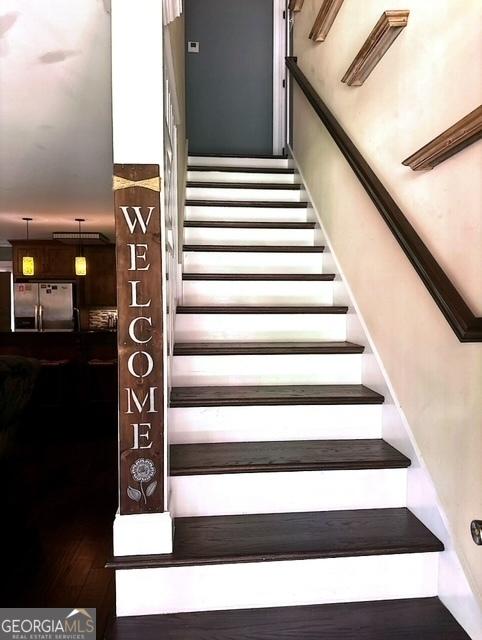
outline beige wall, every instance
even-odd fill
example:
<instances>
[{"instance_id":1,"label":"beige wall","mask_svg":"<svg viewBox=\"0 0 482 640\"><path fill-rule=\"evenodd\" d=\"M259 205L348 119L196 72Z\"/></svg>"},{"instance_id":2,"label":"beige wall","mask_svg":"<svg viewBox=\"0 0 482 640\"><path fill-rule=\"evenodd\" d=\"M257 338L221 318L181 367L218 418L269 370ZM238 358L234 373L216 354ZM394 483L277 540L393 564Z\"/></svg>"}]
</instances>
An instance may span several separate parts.
<instances>
[{"instance_id":1,"label":"beige wall","mask_svg":"<svg viewBox=\"0 0 482 640\"><path fill-rule=\"evenodd\" d=\"M313 44L307 37L320 5L320 0L305 0L303 11L296 15L294 52L299 65L387 187L473 309L482 316L482 179L481 142L475 144L430 172L415 173L401 165L402 160L481 103L482 92L481 55L482 3L478 0L436 0L372 1L346 0L325 43ZM482 601L482 552L471 540L469 525L473 518L482 518L482 344L460 344L352 172L302 94L296 89L294 99L294 150L316 206L406 416L444 508L459 556L473 587ZM382 12L386 9L411 9L409 24L362 87L347 87L339 81Z\"/></svg>"}]
</instances>

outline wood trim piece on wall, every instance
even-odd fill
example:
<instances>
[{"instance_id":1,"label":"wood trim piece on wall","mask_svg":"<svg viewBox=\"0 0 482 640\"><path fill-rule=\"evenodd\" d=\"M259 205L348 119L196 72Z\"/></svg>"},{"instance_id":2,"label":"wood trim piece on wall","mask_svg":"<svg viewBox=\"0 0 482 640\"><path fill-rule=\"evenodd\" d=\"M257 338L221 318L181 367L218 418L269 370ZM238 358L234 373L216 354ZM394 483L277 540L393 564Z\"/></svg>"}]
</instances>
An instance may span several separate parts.
<instances>
[{"instance_id":1,"label":"wood trim piece on wall","mask_svg":"<svg viewBox=\"0 0 482 640\"><path fill-rule=\"evenodd\" d=\"M402 162L403 165L408 166L415 171L431 169L470 145L482 138L482 104L456 123L412 155Z\"/></svg>"},{"instance_id":2,"label":"wood trim piece on wall","mask_svg":"<svg viewBox=\"0 0 482 640\"><path fill-rule=\"evenodd\" d=\"M317 93L298 65L295 58L287 58L287 66L298 85L339 148L365 190L398 242L458 338L462 342L482 342L482 317L476 317L422 240L350 138Z\"/></svg>"},{"instance_id":3,"label":"wood trim piece on wall","mask_svg":"<svg viewBox=\"0 0 482 640\"><path fill-rule=\"evenodd\" d=\"M324 42L335 20L344 0L323 0L320 10L314 23L309 35L309 38L317 42Z\"/></svg>"},{"instance_id":4,"label":"wood trim piece on wall","mask_svg":"<svg viewBox=\"0 0 482 640\"><path fill-rule=\"evenodd\" d=\"M114 169L114 195L116 234L116 256L118 319L119 415L119 498L120 514L152 513L164 511L165 475L164 427L165 423L164 408L163 284L161 252L162 234L160 223L160 167L156 164L115 164Z\"/></svg>"},{"instance_id":5,"label":"wood trim piece on wall","mask_svg":"<svg viewBox=\"0 0 482 640\"><path fill-rule=\"evenodd\" d=\"M288 6L289 10L296 12L302 11L301 10L304 4L304 0L290 0Z\"/></svg>"},{"instance_id":6,"label":"wood trim piece on wall","mask_svg":"<svg viewBox=\"0 0 482 640\"><path fill-rule=\"evenodd\" d=\"M388 50L400 33L403 28L407 26L408 22L409 10L391 10L384 12L365 42L342 79L343 82L350 86L361 86Z\"/></svg>"}]
</instances>

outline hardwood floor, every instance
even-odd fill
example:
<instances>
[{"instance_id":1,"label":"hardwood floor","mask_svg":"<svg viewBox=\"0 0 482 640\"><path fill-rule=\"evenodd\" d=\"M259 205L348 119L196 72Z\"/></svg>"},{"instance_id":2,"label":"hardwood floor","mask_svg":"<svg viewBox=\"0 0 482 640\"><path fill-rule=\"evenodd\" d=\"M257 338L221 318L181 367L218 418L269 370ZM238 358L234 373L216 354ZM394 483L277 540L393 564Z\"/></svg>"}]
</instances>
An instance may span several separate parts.
<instances>
[{"instance_id":1,"label":"hardwood floor","mask_svg":"<svg viewBox=\"0 0 482 640\"><path fill-rule=\"evenodd\" d=\"M172 476L212 474L326 470L406 468L410 465L410 460L381 439L356 439L358 440L286 441L179 444L170 446L170 464Z\"/></svg>"},{"instance_id":2,"label":"hardwood floor","mask_svg":"<svg viewBox=\"0 0 482 640\"><path fill-rule=\"evenodd\" d=\"M107 636L108 640L325 640L469 640L466 634L437 598L385 601L278 608L207 612L159 616L129 617L117 619Z\"/></svg>"},{"instance_id":3,"label":"hardwood floor","mask_svg":"<svg viewBox=\"0 0 482 640\"><path fill-rule=\"evenodd\" d=\"M108 564L117 569L165 567L298 560L395 554L435 552L443 550L443 545L407 508L387 508L338 511L314 512L185 517L175 518L174 550L172 554L116 557Z\"/></svg>"},{"instance_id":4,"label":"hardwood floor","mask_svg":"<svg viewBox=\"0 0 482 640\"><path fill-rule=\"evenodd\" d=\"M24 420L7 457L2 460L0 473L3 497L3 512L10 515L2 521L1 536L4 552L0 592L1 607L96 607L98 638L103 638L108 618L114 612L114 589L113 572L105 568L105 563L112 553L112 522L117 503L116 488L116 422L114 414L88 406L83 410L70 411L67 415L59 408L50 407L47 411L35 407Z\"/></svg>"},{"instance_id":5,"label":"hardwood floor","mask_svg":"<svg viewBox=\"0 0 482 640\"><path fill-rule=\"evenodd\" d=\"M223 406L290 405L359 404L382 404L384 400L383 396L363 385L310 385L220 386L174 387L171 392L171 407Z\"/></svg>"}]
</instances>

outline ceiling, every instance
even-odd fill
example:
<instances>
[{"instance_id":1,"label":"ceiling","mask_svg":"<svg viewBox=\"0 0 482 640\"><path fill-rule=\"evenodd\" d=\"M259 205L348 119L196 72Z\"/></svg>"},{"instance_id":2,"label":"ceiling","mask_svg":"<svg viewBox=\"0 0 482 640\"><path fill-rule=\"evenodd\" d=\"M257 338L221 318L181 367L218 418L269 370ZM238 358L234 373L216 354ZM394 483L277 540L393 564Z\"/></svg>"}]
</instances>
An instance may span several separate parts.
<instances>
[{"instance_id":1,"label":"ceiling","mask_svg":"<svg viewBox=\"0 0 482 640\"><path fill-rule=\"evenodd\" d=\"M24 238L25 224L21 218L27 216L34 218L30 228L30 238L49 238L53 231L75 230L75 217L86 218L85 231L100 231L112 239L114 223L111 192L112 158L110 52L110 0L2 0L0 7L0 246L8 244L8 239Z\"/></svg>"}]
</instances>

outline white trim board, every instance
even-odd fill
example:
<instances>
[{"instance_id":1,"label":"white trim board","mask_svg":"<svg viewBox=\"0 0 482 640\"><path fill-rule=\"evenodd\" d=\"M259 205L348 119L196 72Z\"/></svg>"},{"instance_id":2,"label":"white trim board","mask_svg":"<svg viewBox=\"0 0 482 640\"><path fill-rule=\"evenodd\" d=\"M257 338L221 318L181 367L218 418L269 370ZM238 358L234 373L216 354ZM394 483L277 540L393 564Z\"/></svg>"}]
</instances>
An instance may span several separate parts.
<instances>
[{"instance_id":1,"label":"white trim board","mask_svg":"<svg viewBox=\"0 0 482 640\"><path fill-rule=\"evenodd\" d=\"M410 426L357 303L354 294L336 257L320 213L316 207L293 149L289 145L289 151L294 161L310 203L324 236L326 262L331 261L330 270L336 272L341 278L338 291L335 297L335 304L347 304L354 309L355 313L350 313L347 329L347 340L366 345L362 375L362 383L372 388L385 396L385 403L382 410L382 430L383 438L410 458L412 462L407 474L407 506L444 544L446 551L440 554L439 569L438 594L445 606L449 609L473 640L482 640L482 612L455 550L450 526L434 485Z\"/></svg>"}]
</instances>

